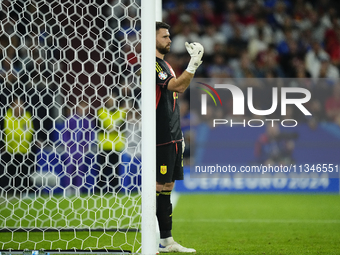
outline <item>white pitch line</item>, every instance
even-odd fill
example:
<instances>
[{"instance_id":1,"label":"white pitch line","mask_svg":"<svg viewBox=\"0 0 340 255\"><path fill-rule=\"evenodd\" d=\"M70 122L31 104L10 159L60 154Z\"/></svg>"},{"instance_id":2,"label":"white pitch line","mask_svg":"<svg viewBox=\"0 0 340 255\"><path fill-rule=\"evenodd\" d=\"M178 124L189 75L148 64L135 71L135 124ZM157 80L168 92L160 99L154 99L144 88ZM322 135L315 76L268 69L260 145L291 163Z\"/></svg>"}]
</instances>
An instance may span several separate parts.
<instances>
[{"instance_id":1,"label":"white pitch line","mask_svg":"<svg viewBox=\"0 0 340 255\"><path fill-rule=\"evenodd\" d=\"M240 219L174 219L174 221L185 222L197 222L218 223L224 223L222 222L229 223L307 223L328 224L340 224L340 220L316 220L290 219Z\"/></svg>"},{"instance_id":2,"label":"white pitch line","mask_svg":"<svg viewBox=\"0 0 340 255\"><path fill-rule=\"evenodd\" d=\"M172 191L171 194L171 201L173 209L174 209L177 204L178 201L180 196L178 192Z\"/></svg>"}]
</instances>

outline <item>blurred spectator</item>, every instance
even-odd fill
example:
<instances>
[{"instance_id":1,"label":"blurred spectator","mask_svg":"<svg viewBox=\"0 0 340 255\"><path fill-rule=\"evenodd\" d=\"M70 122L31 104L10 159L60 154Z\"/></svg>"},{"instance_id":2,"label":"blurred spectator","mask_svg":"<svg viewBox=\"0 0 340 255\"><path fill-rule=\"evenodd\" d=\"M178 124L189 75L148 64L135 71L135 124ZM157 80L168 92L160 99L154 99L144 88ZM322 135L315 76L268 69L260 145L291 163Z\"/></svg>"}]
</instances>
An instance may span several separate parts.
<instances>
[{"instance_id":1,"label":"blurred spectator","mask_svg":"<svg viewBox=\"0 0 340 255\"><path fill-rule=\"evenodd\" d=\"M199 40L199 42L203 45L204 49L204 54L210 56L214 54L214 48L215 44L224 44L226 43L226 39L224 35L220 32L217 29L215 25L211 24L210 24L206 26L205 27L204 33Z\"/></svg>"},{"instance_id":2,"label":"blurred spectator","mask_svg":"<svg viewBox=\"0 0 340 255\"><path fill-rule=\"evenodd\" d=\"M279 54L274 44L270 44L267 51L266 52L266 63L268 71L272 72L274 75L274 77L285 77L285 74L279 64Z\"/></svg>"},{"instance_id":3,"label":"blurred spectator","mask_svg":"<svg viewBox=\"0 0 340 255\"><path fill-rule=\"evenodd\" d=\"M225 35L227 41L231 40L229 39L235 36L235 30L238 29L241 33L243 39L248 39L246 34L245 33L245 28L238 20L238 16L236 12L231 12L224 18L226 19L223 24L222 22L221 28L221 32Z\"/></svg>"},{"instance_id":4,"label":"blurred spectator","mask_svg":"<svg viewBox=\"0 0 340 255\"><path fill-rule=\"evenodd\" d=\"M229 58L239 58L242 52L246 50L248 46L248 41L243 38L242 35L241 29L239 27L235 27L233 36L227 41L226 53Z\"/></svg>"},{"instance_id":5,"label":"blurred spectator","mask_svg":"<svg viewBox=\"0 0 340 255\"><path fill-rule=\"evenodd\" d=\"M256 78L265 78L266 76L267 71L266 60L266 52L264 49L263 51L258 53L256 59L254 61L255 65L255 69L254 73Z\"/></svg>"},{"instance_id":6,"label":"blurred spectator","mask_svg":"<svg viewBox=\"0 0 340 255\"><path fill-rule=\"evenodd\" d=\"M258 0L251 1L245 0L238 0L236 3L237 7L242 14L241 16L240 14L239 20L243 25L248 26L252 25L256 23L256 18L259 13L261 9L261 5L260 5Z\"/></svg>"},{"instance_id":7,"label":"blurred spectator","mask_svg":"<svg viewBox=\"0 0 340 255\"><path fill-rule=\"evenodd\" d=\"M67 175L62 184L65 187L66 195L75 195L79 196L81 192L86 192L89 194L94 191L94 184L99 172L99 167L96 161L97 146L96 131L95 129L96 125L94 116L90 111L90 107L88 103L82 100L78 105L75 106L72 113L66 121L64 129L62 133L62 142L65 146L66 156L64 153L64 163Z\"/></svg>"},{"instance_id":8,"label":"blurred spectator","mask_svg":"<svg viewBox=\"0 0 340 255\"><path fill-rule=\"evenodd\" d=\"M2 155L1 159L6 164L6 168L0 169L0 184L2 196L7 196L2 192L5 191L13 195L19 195L23 192L27 192L31 190L32 184L30 181L30 175L33 174L35 161L33 151L33 143L34 127L31 113L26 108L23 101L19 98L15 98L6 112L3 125L3 129L5 145L5 151Z\"/></svg>"},{"instance_id":9,"label":"blurred spectator","mask_svg":"<svg viewBox=\"0 0 340 255\"><path fill-rule=\"evenodd\" d=\"M247 51L242 51L244 52L241 52L240 60L238 61L234 61L232 66L234 71L234 77L239 78L254 78L255 76L255 68L252 61L251 60Z\"/></svg>"},{"instance_id":10,"label":"blurred spectator","mask_svg":"<svg viewBox=\"0 0 340 255\"><path fill-rule=\"evenodd\" d=\"M281 67L286 77L296 77L296 67L304 58L304 53L298 46L297 42L294 40L289 40L288 43L288 52L285 54L280 55L279 59Z\"/></svg>"},{"instance_id":11,"label":"blurred spectator","mask_svg":"<svg viewBox=\"0 0 340 255\"><path fill-rule=\"evenodd\" d=\"M273 41L275 43L279 43L284 40L287 40L287 36L285 33L285 31L289 31L290 33L291 38L292 38L295 40L299 40L301 36L301 32L297 27L294 22L294 21L291 16L286 16L283 24L281 28L279 29L275 29L273 32L275 37Z\"/></svg>"},{"instance_id":12,"label":"blurred spectator","mask_svg":"<svg viewBox=\"0 0 340 255\"><path fill-rule=\"evenodd\" d=\"M174 35L178 33L180 33L181 29L179 24L177 23L182 21L179 18L181 15L187 12L186 6L184 2L176 2L176 3L173 1L164 1L163 4L163 8L166 8L166 12L163 14L163 18L166 18L168 23L172 28L171 29L172 34Z\"/></svg>"},{"instance_id":13,"label":"blurred spectator","mask_svg":"<svg viewBox=\"0 0 340 255\"><path fill-rule=\"evenodd\" d=\"M282 31L282 34L277 33L276 35L277 45L277 49L280 54L287 54L289 51L289 47L288 43L291 41L297 41L295 40L299 37L298 36L294 36L293 31L294 30L290 27L285 27ZM281 30L279 30L280 31L281 33Z\"/></svg>"},{"instance_id":14,"label":"blurred spectator","mask_svg":"<svg viewBox=\"0 0 340 255\"><path fill-rule=\"evenodd\" d=\"M340 65L340 22L338 17L336 16L335 16L331 18L331 21L332 27L326 31L325 36L325 48L331 59L332 64L338 67L339 69Z\"/></svg>"},{"instance_id":15,"label":"blurred spectator","mask_svg":"<svg viewBox=\"0 0 340 255\"><path fill-rule=\"evenodd\" d=\"M257 17L256 22L255 24L251 25L248 26L246 31L247 35L250 40L254 39L254 38L259 40L266 44L272 43L273 39L273 33L271 28L266 21L266 20L263 14L262 14Z\"/></svg>"},{"instance_id":16,"label":"blurred spectator","mask_svg":"<svg viewBox=\"0 0 340 255\"><path fill-rule=\"evenodd\" d=\"M301 26L300 24L305 18L308 14L308 11L311 7L310 3L309 3L304 0L295 0L293 5L292 7L292 11L291 16L294 21L295 25L300 28L301 28Z\"/></svg>"},{"instance_id":17,"label":"blurred spectator","mask_svg":"<svg viewBox=\"0 0 340 255\"><path fill-rule=\"evenodd\" d=\"M331 96L327 98L326 102L325 103L325 107L326 115L329 121L335 122L339 124L340 126L340 85L339 83L335 85L334 85Z\"/></svg>"},{"instance_id":18,"label":"blurred spectator","mask_svg":"<svg viewBox=\"0 0 340 255\"><path fill-rule=\"evenodd\" d=\"M314 74L316 75L314 77L325 78L329 78L333 80L340 78L339 77L339 70L335 66L331 64L330 59L329 57L323 57L321 58L321 62L319 67L320 68L316 70ZM312 72L312 76L313 78L313 73Z\"/></svg>"},{"instance_id":19,"label":"blurred spectator","mask_svg":"<svg viewBox=\"0 0 340 255\"><path fill-rule=\"evenodd\" d=\"M227 63L225 58L224 56L219 54L215 54L214 57L213 62L207 69L207 75L208 73L209 77L216 78L226 78L231 77L232 73L232 69L225 63Z\"/></svg>"},{"instance_id":20,"label":"blurred spectator","mask_svg":"<svg viewBox=\"0 0 340 255\"><path fill-rule=\"evenodd\" d=\"M311 77L309 72L307 70L303 60L297 59L295 61L295 73L294 77L299 78L309 78ZM309 87L311 86L311 82L307 81Z\"/></svg>"},{"instance_id":21,"label":"blurred spectator","mask_svg":"<svg viewBox=\"0 0 340 255\"><path fill-rule=\"evenodd\" d=\"M274 46L270 45L267 50L259 53L255 61L256 65L255 72L256 77L261 78L267 78L284 77L285 75L283 71L279 65L277 52Z\"/></svg>"},{"instance_id":22,"label":"blurred spectator","mask_svg":"<svg viewBox=\"0 0 340 255\"><path fill-rule=\"evenodd\" d=\"M307 104L307 108L311 113L313 115L307 118L307 122L308 124L311 129L315 129L320 121L324 121L325 119L324 107L322 105L321 101L318 99L313 99Z\"/></svg>"},{"instance_id":23,"label":"blurred spectator","mask_svg":"<svg viewBox=\"0 0 340 255\"><path fill-rule=\"evenodd\" d=\"M313 78L318 77L319 77L320 68L322 60L326 60L330 57L329 56L326 51L322 48L321 44L317 41L313 41L312 46L312 47L307 53L305 57L305 60L306 68Z\"/></svg>"},{"instance_id":24,"label":"blurred spectator","mask_svg":"<svg viewBox=\"0 0 340 255\"><path fill-rule=\"evenodd\" d=\"M276 165L274 164L284 165L294 163L293 152L295 144L294 140L298 138L296 133L283 133L281 132L278 124L276 122L273 126L271 123L266 126L266 132L260 135L260 136L256 142L255 147L255 156L258 164L266 164Z\"/></svg>"},{"instance_id":25,"label":"blurred spectator","mask_svg":"<svg viewBox=\"0 0 340 255\"><path fill-rule=\"evenodd\" d=\"M312 33L312 39L317 41L320 43L322 43L324 39L324 36L327 29L327 24L324 24L321 20L319 15L316 10L310 9L309 10L307 16L300 24L302 29L311 29Z\"/></svg>"},{"instance_id":26,"label":"blurred spectator","mask_svg":"<svg viewBox=\"0 0 340 255\"><path fill-rule=\"evenodd\" d=\"M249 39L248 50L249 54L252 60L255 60L259 52L261 52L267 50L268 46L268 41L265 40L264 32L265 31L261 28L257 30L257 32L256 36L252 36L250 40Z\"/></svg>"},{"instance_id":27,"label":"blurred spectator","mask_svg":"<svg viewBox=\"0 0 340 255\"><path fill-rule=\"evenodd\" d=\"M275 11L275 7L276 9L279 2L280 3L284 4L285 8L285 11L291 10L292 6L291 0L265 0L264 2L263 0L263 5L266 12L271 13ZM303 1L305 0L301 0Z\"/></svg>"},{"instance_id":28,"label":"blurred spectator","mask_svg":"<svg viewBox=\"0 0 340 255\"><path fill-rule=\"evenodd\" d=\"M267 7L271 7L270 6L268 2L272 2L271 4L273 5L272 10L272 14L268 16L268 21L271 26L277 28L282 28L284 25L286 20L289 16L288 15L287 5L285 1L267 1Z\"/></svg>"},{"instance_id":29,"label":"blurred spectator","mask_svg":"<svg viewBox=\"0 0 340 255\"><path fill-rule=\"evenodd\" d=\"M197 11L195 16L195 20L198 21L199 24L203 26L207 25L220 26L221 22L222 24L222 19L220 15L215 11L215 7L214 2L215 1L203 0L200 5L200 10L198 10ZM199 11L202 10L205 10L203 11Z\"/></svg>"},{"instance_id":30,"label":"blurred spectator","mask_svg":"<svg viewBox=\"0 0 340 255\"><path fill-rule=\"evenodd\" d=\"M190 109L189 101L184 98L182 97L184 96L179 96L180 101L180 112L181 120L180 120L182 132L185 133L186 131L190 129L190 114L189 107ZM182 95L181 93L180 95Z\"/></svg>"},{"instance_id":31,"label":"blurred spectator","mask_svg":"<svg viewBox=\"0 0 340 255\"><path fill-rule=\"evenodd\" d=\"M193 25L191 17L187 14L183 14L180 18L181 24L180 29L181 27L180 33L176 34L172 39L171 48L172 53L178 54L182 54L186 53L185 42L198 42L200 41L198 33L193 29Z\"/></svg>"},{"instance_id":32,"label":"blurred spectator","mask_svg":"<svg viewBox=\"0 0 340 255\"><path fill-rule=\"evenodd\" d=\"M119 155L125 147L125 138L122 132L120 131L126 119L126 112L119 108L118 108L117 104L116 95L109 97L104 99L104 106L98 110L97 115L99 120L99 124L100 130L98 134L98 137L100 152L98 155L98 162L101 166L101 174L99 177L98 186L103 189L107 192L118 191L118 182L117 171L119 159ZM99 190L102 192L104 190Z\"/></svg>"}]
</instances>

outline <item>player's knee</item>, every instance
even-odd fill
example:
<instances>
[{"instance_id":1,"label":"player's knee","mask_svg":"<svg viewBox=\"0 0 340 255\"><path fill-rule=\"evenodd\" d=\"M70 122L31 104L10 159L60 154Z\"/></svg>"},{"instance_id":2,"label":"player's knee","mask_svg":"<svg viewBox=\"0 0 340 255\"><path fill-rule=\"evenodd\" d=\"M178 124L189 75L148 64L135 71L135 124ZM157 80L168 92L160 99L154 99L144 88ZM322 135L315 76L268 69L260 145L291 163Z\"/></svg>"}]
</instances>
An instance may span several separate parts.
<instances>
[{"instance_id":1,"label":"player's knee","mask_svg":"<svg viewBox=\"0 0 340 255\"><path fill-rule=\"evenodd\" d=\"M159 192L166 190L167 191L172 191L174 187L174 182L168 183L161 183L157 182L156 185L156 191Z\"/></svg>"},{"instance_id":2,"label":"player's knee","mask_svg":"<svg viewBox=\"0 0 340 255\"><path fill-rule=\"evenodd\" d=\"M165 183L163 187L163 190L172 191L174 187L174 182L170 182L172 183Z\"/></svg>"},{"instance_id":3,"label":"player's knee","mask_svg":"<svg viewBox=\"0 0 340 255\"><path fill-rule=\"evenodd\" d=\"M156 186L156 192L161 192L163 190L165 183L158 183L157 181Z\"/></svg>"}]
</instances>

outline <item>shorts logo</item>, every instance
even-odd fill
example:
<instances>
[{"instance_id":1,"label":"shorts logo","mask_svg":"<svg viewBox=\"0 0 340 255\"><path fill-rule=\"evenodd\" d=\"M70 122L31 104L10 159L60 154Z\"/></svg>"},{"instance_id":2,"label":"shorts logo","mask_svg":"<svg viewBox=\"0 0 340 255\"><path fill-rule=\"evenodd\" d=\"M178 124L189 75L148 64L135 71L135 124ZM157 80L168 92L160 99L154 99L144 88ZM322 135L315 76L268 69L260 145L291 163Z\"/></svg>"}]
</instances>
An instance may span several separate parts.
<instances>
[{"instance_id":1,"label":"shorts logo","mask_svg":"<svg viewBox=\"0 0 340 255\"><path fill-rule=\"evenodd\" d=\"M168 77L167 73L166 73L163 71L162 71L158 73L158 77L162 80L164 80Z\"/></svg>"},{"instance_id":2,"label":"shorts logo","mask_svg":"<svg viewBox=\"0 0 340 255\"><path fill-rule=\"evenodd\" d=\"M167 166L165 165L161 166L160 167L160 173L164 175L167 173Z\"/></svg>"}]
</instances>

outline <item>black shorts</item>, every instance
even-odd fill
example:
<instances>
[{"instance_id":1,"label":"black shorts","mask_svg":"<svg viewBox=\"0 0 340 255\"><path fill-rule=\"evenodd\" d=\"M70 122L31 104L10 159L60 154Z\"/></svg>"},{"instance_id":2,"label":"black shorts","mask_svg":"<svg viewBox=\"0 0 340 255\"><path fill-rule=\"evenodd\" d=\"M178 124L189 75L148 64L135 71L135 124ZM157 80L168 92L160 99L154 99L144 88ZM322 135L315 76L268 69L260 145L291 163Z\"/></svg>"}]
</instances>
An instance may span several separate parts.
<instances>
[{"instance_id":1,"label":"black shorts","mask_svg":"<svg viewBox=\"0 0 340 255\"><path fill-rule=\"evenodd\" d=\"M183 164L182 143L180 142L178 143L173 143L165 145L157 146L156 151L156 181L162 183L170 183L176 180L184 180L183 169Z\"/></svg>"}]
</instances>

